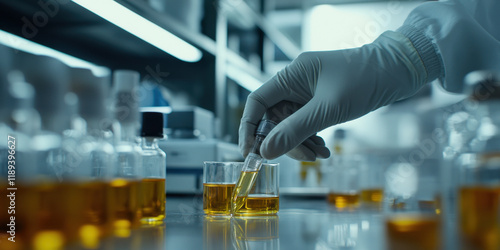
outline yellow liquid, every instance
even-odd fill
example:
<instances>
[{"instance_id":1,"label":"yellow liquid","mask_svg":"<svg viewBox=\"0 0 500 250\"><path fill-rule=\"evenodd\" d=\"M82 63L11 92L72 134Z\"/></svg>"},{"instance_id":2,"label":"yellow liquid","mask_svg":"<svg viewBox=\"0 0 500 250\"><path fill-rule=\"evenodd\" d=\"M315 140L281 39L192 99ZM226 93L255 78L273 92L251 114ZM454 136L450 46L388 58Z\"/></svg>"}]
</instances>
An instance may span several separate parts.
<instances>
[{"instance_id":1,"label":"yellow liquid","mask_svg":"<svg viewBox=\"0 0 500 250\"><path fill-rule=\"evenodd\" d=\"M354 208L358 206L360 201L360 195L356 193L353 194L349 193L348 194L344 193L329 193L328 198L328 202L333 205L337 208L341 209L350 208Z\"/></svg>"},{"instance_id":2,"label":"yellow liquid","mask_svg":"<svg viewBox=\"0 0 500 250\"><path fill-rule=\"evenodd\" d=\"M500 249L500 186L493 187L479 186L471 186L469 187L461 187L459 194L459 209L460 227L463 249L497 250Z\"/></svg>"},{"instance_id":3,"label":"yellow liquid","mask_svg":"<svg viewBox=\"0 0 500 250\"><path fill-rule=\"evenodd\" d=\"M235 214L236 215L269 215L276 214L279 210L279 196L269 196L249 195L246 200L244 206L239 209Z\"/></svg>"},{"instance_id":4,"label":"yellow liquid","mask_svg":"<svg viewBox=\"0 0 500 250\"><path fill-rule=\"evenodd\" d=\"M165 179L143 179L142 184L142 217L141 221L162 221L165 217L165 183Z\"/></svg>"},{"instance_id":5,"label":"yellow liquid","mask_svg":"<svg viewBox=\"0 0 500 250\"><path fill-rule=\"evenodd\" d=\"M81 244L87 248L93 249L98 247L100 242L103 238L111 235L112 231L113 215L110 209L108 189L109 183L102 181L94 181L77 185L78 190L70 195L81 196L79 197L82 201L82 214L80 215L83 219L82 223L79 227L78 232Z\"/></svg>"},{"instance_id":6,"label":"yellow liquid","mask_svg":"<svg viewBox=\"0 0 500 250\"><path fill-rule=\"evenodd\" d=\"M258 173L258 171L248 172L242 171L238 181L236 185L236 187L232 195L232 212L236 212L245 205L246 199L251 189L252 188Z\"/></svg>"},{"instance_id":7,"label":"yellow liquid","mask_svg":"<svg viewBox=\"0 0 500 250\"><path fill-rule=\"evenodd\" d=\"M440 240L440 223L437 216L408 216L397 216L390 218L386 221L387 243L387 249L392 250L439 250L441 245Z\"/></svg>"},{"instance_id":8,"label":"yellow liquid","mask_svg":"<svg viewBox=\"0 0 500 250\"><path fill-rule=\"evenodd\" d=\"M67 183L43 182L35 185L27 185L19 188L19 206L16 206L16 225L18 222L18 218L21 225L27 223L26 234L26 241L33 249L54 248L59 248L69 243L75 242L80 239L79 230L83 222L84 201L82 199L82 190L77 183Z\"/></svg>"},{"instance_id":9,"label":"yellow liquid","mask_svg":"<svg viewBox=\"0 0 500 250\"><path fill-rule=\"evenodd\" d=\"M230 214L231 210L231 198L233 191L235 187L235 184L213 183L203 183L203 209L206 214L211 215Z\"/></svg>"},{"instance_id":10,"label":"yellow liquid","mask_svg":"<svg viewBox=\"0 0 500 250\"><path fill-rule=\"evenodd\" d=\"M111 220L107 202L106 182L67 182L59 183L46 181L31 185L21 185L16 192L16 244L25 248L29 246L34 249L54 248L63 247L67 244L79 241L85 246L97 246L101 238L105 236L111 225Z\"/></svg>"},{"instance_id":11,"label":"yellow liquid","mask_svg":"<svg viewBox=\"0 0 500 250\"><path fill-rule=\"evenodd\" d=\"M361 202L362 202L369 205L376 205L380 204L383 200L383 189L364 189L366 190L361 190L360 197L361 195Z\"/></svg>"},{"instance_id":12,"label":"yellow liquid","mask_svg":"<svg viewBox=\"0 0 500 250\"><path fill-rule=\"evenodd\" d=\"M109 199L110 209L114 220L113 224L114 230L114 234L119 237L128 237L130 233L130 228L136 228L140 225L141 211L142 213L141 204L141 182L137 180L115 179L109 184Z\"/></svg>"}]
</instances>

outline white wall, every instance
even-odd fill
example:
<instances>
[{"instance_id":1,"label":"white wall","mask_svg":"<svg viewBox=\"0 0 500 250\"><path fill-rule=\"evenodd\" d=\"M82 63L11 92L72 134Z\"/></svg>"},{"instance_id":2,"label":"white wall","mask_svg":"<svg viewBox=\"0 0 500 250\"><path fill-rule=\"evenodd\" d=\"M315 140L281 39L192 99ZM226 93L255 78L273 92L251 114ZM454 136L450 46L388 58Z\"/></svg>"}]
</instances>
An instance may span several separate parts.
<instances>
[{"instance_id":1,"label":"white wall","mask_svg":"<svg viewBox=\"0 0 500 250\"><path fill-rule=\"evenodd\" d=\"M388 2L329 5L319 5L311 8L307 12L303 28L303 42L305 50L326 50L343 49L357 47L371 42L382 33L387 30L394 30L401 26L408 15L413 9L421 3L417 1L413 2L386 1Z\"/></svg>"}]
</instances>

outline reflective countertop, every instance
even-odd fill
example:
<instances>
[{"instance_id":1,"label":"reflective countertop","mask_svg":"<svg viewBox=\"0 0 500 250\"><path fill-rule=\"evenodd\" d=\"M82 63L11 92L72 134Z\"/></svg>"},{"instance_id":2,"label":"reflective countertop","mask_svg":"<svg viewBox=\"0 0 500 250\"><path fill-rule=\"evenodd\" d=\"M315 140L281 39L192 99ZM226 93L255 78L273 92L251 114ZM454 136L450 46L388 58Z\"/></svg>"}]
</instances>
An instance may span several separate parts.
<instances>
[{"instance_id":1,"label":"reflective countertop","mask_svg":"<svg viewBox=\"0 0 500 250\"><path fill-rule=\"evenodd\" d=\"M204 215L202 208L202 196L178 197L169 197L167 199L167 215L163 225L148 225L132 232L129 237L109 240L101 245L101 249L226 249L257 249L261 250L288 249L384 249L384 233L383 216L381 212L357 211L336 211L323 199L300 199L280 198L280 210L277 216L251 217L213 217Z\"/></svg>"}]
</instances>

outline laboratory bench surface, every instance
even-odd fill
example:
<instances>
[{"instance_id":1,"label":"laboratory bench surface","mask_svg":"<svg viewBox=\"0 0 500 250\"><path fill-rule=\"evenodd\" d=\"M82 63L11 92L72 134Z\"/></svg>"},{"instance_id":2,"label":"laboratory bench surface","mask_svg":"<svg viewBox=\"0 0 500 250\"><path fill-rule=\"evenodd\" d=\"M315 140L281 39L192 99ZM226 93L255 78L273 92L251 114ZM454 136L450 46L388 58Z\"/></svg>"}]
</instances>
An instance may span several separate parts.
<instances>
[{"instance_id":1,"label":"laboratory bench surface","mask_svg":"<svg viewBox=\"0 0 500 250\"><path fill-rule=\"evenodd\" d=\"M113 238L102 243L100 249L187 249L254 249L263 250L286 249L384 249L384 217L381 212L359 211L336 211L329 205L325 199L302 199L280 198L280 210L277 216L249 217L216 217L204 215L202 208L203 203L202 196L167 196L167 215L162 225L148 225L132 232L127 238Z\"/></svg>"}]
</instances>

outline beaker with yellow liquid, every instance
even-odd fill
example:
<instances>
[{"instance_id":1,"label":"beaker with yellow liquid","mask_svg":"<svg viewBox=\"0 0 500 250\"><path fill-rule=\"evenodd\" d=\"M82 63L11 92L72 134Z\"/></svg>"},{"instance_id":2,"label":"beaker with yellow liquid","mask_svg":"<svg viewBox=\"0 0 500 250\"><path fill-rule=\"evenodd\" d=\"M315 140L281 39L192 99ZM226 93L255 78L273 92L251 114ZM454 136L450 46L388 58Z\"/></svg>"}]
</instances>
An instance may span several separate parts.
<instances>
[{"instance_id":1,"label":"beaker with yellow liquid","mask_svg":"<svg viewBox=\"0 0 500 250\"><path fill-rule=\"evenodd\" d=\"M231 213L231 197L242 168L242 164L234 162L217 162L205 161L203 169L203 209L205 214L216 216L229 216Z\"/></svg>"}]
</instances>

